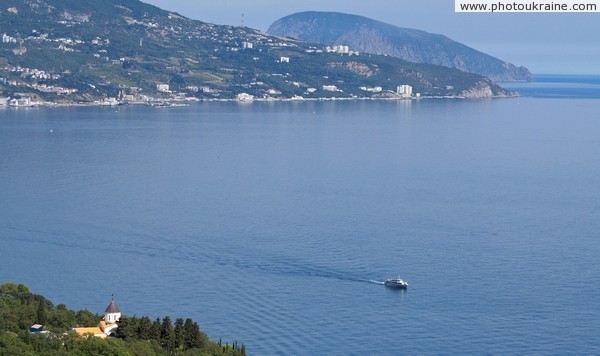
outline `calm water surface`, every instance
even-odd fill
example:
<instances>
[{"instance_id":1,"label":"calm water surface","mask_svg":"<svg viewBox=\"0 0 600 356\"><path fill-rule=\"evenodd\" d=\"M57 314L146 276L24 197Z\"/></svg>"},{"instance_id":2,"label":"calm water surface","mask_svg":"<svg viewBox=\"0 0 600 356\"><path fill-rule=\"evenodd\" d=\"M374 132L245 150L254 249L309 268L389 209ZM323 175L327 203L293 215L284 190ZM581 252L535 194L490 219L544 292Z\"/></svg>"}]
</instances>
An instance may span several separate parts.
<instances>
[{"instance_id":1,"label":"calm water surface","mask_svg":"<svg viewBox=\"0 0 600 356\"><path fill-rule=\"evenodd\" d=\"M523 97L497 100L425 100L409 102L205 103L166 111L143 107L0 110L0 281L24 282L35 292L73 308L102 312L113 294L125 315L193 317L211 338L243 342L251 354L426 354L483 353L600 354L600 101L586 98L556 99ZM392 291L376 283L399 274L411 283L407 292Z\"/></svg>"}]
</instances>

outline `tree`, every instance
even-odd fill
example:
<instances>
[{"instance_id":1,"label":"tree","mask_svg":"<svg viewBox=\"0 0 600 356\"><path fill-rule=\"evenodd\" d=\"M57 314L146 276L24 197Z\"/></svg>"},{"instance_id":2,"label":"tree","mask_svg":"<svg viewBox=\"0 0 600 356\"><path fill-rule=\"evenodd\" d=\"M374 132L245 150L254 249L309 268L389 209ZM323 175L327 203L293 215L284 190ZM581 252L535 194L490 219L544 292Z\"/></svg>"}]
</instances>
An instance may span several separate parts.
<instances>
[{"instance_id":1,"label":"tree","mask_svg":"<svg viewBox=\"0 0 600 356\"><path fill-rule=\"evenodd\" d=\"M184 334L184 320L181 318L177 318L175 323L174 332L174 342L175 348L180 349L184 349L185 345Z\"/></svg>"},{"instance_id":2,"label":"tree","mask_svg":"<svg viewBox=\"0 0 600 356\"><path fill-rule=\"evenodd\" d=\"M185 320L184 327L184 349L190 349L194 348L199 347L196 342L194 338L194 324L192 319L188 318Z\"/></svg>"},{"instance_id":3,"label":"tree","mask_svg":"<svg viewBox=\"0 0 600 356\"><path fill-rule=\"evenodd\" d=\"M41 334L37 333L31 334L29 332L25 332L26 336L24 340L27 344L31 345L35 351L39 354L50 354L55 351L59 351L62 346L62 341L57 335L51 334Z\"/></svg>"},{"instance_id":4,"label":"tree","mask_svg":"<svg viewBox=\"0 0 600 356\"><path fill-rule=\"evenodd\" d=\"M138 335L137 330L137 321L136 317L130 318L126 316L121 316L120 320L117 323L118 327L116 330L116 337L119 338L128 340L129 339L136 339Z\"/></svg>"},{"instance_id":5,"label":"tree","mask_svg":"<svg viewBox=\"0 0 600 356\"><path fill-rule=\"evenodd\" d=\"M45 303L45 302L41 300L38 302L37 317L37 322L40 324L45 325L47 321L47 315Z\"/></svg>"},{"instance_id":6,"label":"tree","mask_svg":"<svg viewBox=\"0 0 600 356\"><path fill-rule=\"evenodd\" d=\"M160 343L161 339L161 323L160 318L157 318L152 324L150 331L150 339L155 340Z\"/></svg>"},{"instance_id":7,"label":"tree","mask_svg":"<svg viewBox=\"0 0 600 356\"><path fill-rule=\"evenodd\" d=\"M144 340L148 340L153 339L152 336L152 323L148 317L147 316L143 316L140 320L139 325L138 323L137 334L139 339Z\"/></svg>"},{"instance_id":8,"label":"tree","mask_svg":"<svg viewBox=\"0 0 600 356\"><path fill-rule=\"evenodd\" d=\"M35 354L33 348L29 345L24 342L15 334L10 332L0 331L0 355L22 355L26 356Z\"/></svg>"},{"instance_id":9,"label":"tree","mask_svg":"<svg viewBox=\"0 0 600 356\"><path fill-rule=\"evenodd\" d=\"M100 316L91 312L87 310L80 310L76 312L75 316L75 320L77 325L93 325L97 323L100 318Z\"/></svg>"},{"instance_id":10,"label":"tree","mask_svg":"<svg viewBox=\"0 0 600 356\"><path fill-rule=\"evenodd\" d=\"M71 310L67 309L63 304L59 304L55 310L51 311L48 320L48 325L56 329L56 331L65 330L69 328L75 324L75 313Z\"/></svg>"},{"instance_id":11,"label":"tree","mask_svg":"<svg viewBox=\"0 0 600 356\"><path fill-rule=\"evenodd\" d=\"M126 355L128 354L126 345L123 340L111 338L105 340L93 337L88 338L83 338L74 343L74 350L73 354L78 355L105 355L109 356Z\"/></svg>"},{"instance_id":12,"label":"tree","mask_svg":"<svg viewBox=\"0 0 600 356\"><path fill-rule=\"evenodd\" d=\"M185 84L185 80L182 76L178 74L175 74L171 76L169 83L169 87L174 91L179 91L180 87L184 86Z\"/></svg>"},{"instance_id":13,"label":"tree","mask_svg":"<svg viewBox=\"0 0 600 356\"><path fill-rule=\"evenodd\" d=\"M175 336L174 331L171 320L169 316L164 316L161 327L161 334L160 341L162 346L167 352L171 352L174 348L175 340Z\"/></svg>"},{"instance_id":14,"label":"tree","mask_svg":"<svg viewBox=\"0 0 600 356\"><path fill-rule=\"evenodd\" d=\"M200 349L205 347L209 341L207 335L201 332L198 324L191 319L186 319L183 327L184 331L184 335L185 349L191 349L196 348Z\"/></svg>"}]
</instances>

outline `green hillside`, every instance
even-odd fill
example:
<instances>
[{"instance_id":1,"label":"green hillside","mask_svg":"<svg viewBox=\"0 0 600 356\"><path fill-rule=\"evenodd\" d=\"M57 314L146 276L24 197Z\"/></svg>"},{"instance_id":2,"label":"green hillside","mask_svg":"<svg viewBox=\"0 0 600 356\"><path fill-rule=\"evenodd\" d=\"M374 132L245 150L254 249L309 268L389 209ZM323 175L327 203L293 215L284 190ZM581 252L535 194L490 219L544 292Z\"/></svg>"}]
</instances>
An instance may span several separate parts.
<instances>
[{"instance_id":1,"label":"green hillside","mask_svg":"<svg viewBox=\"0 0 600 356\"><path fill-rule=\"evenodd\" d=\"M87 310L74 311L69 309L63 304L56 305L41 295L32 293L26 285L11 283L2 283L0 287L0 355L33 355L91 355L142 355L146 356L159 355L220 355L241 356L246 354L245 345L238 345L236 341L231 344L211 341L200 329L198 324L191 319L176 318L172 319L168 316L151 320L148 316L136 317L121 316L114 334L105 339L85 335L81 337L72 331L73 326L95 326L102 317ZM42 325L41 330L38 326L34 333L29 328L35 325Z\"/></svg>"},{"instance_id":2,"label":"green hillside","mask_svg":"<svg viewBox=\"0 0 600 356\"><path fill-rule=\"evenodd\" d=\"M271 36L249 28L216 25L188 19L184 17L135 0L94 1L90 0L7 0L0 10L0 35L4 41L0 45L0 95L13 97L28 92L49 101L86 102L125 94L141 98L169 98L186 96L199 98L230 99L241 93L247 93L259 98L288 98L299 96L308 98L337 97L369 97L375 94L359 88L379 86L385 91L395 91L398 85L407 84L424 95L486 96L509 94L481 76L439 66L412 63L392 57L360 54L352 56L324 52L322 46ZM323 85L334 85L338 90L334 92L323 91ZM168 84L169 90L158 91L158 84Z\"/></svg>"}]
</instances>

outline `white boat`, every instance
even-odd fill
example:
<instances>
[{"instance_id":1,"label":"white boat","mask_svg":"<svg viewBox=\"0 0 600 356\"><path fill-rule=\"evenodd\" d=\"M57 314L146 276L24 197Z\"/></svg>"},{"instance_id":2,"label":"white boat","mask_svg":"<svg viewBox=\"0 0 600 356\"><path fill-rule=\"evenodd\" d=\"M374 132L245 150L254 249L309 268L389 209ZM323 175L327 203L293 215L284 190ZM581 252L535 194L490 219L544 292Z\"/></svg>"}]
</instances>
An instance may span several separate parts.
<instances>
[{"instance_id":1,"label":"white boat","mask_svg":"<svg viewBox=\"0 0 600 356\"><path fill-rule=\"evenodd\" d=\"M398 278L394 279L387 279L384 283L385 286L388 287L392 288L405 289L408 287L408 283L400 278L399 276Z\"/></svg>"}]
</instances>

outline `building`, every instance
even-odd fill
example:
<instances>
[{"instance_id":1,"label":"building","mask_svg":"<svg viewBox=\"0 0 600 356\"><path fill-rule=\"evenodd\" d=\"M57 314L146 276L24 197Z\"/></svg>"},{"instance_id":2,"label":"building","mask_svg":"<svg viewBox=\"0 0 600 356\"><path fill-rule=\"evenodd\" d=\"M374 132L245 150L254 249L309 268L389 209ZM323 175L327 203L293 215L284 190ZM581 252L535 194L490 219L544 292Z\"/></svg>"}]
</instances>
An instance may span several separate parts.
<instances>
[{"instance_id":1,"label":"building","mask_svg":"<svg viewBox=\"0 0 600 356\"><path fill-rule=\"evenodd\" d=\"M411 97L413 93L413 89L412 86L408 85L401 85L397 87L397 94L398 94L403 97Z\"/></svg>"},{"instance_id":2,"label":"building","mask_svg":"<svg viewBox=\"0 0 600 356\"><path fill-rule=\"evenodd\" d=\"M105 310L103 319L94 327L76 327L72 329L75 333L81 336L92 336L101 338L105 338L113 333L118 327L117 323L121 316L121 312L114 302L114 296L106 310Z\"/></svg>"},{"instance_id":3,"label":"building","mask_svg":"<svg viewBox=\"0 0 600 356\"><path fill-rule=\"evenodd\" d=\"M361 90L375 93L379 93L382 92L383 88L380 86L372 87L368 87L364 86L359 88L361 89Z\"/></svg>"},{"instance_id":4,"label":"building","mask_svg":"<svg viewBox=\"0 0 600 356\"><path fill-rule=\"evenodd\" d=\"M29 328L29 332L32 333L41 333L43 330L43 325L39 324L34 324Z\"/></svg>"},{"instance_id":5,"label":"building","mask_svg":"<svg viewBox=\"0 0 600 356\"><path fill-rule=\"evenodd\" d=\"M33 106L33 102L32 102L31 98L27 97L23 97L19 98L12 98L12 99L8 101L9 106L16 107L26 107Z\"/></svg>"},{"instance_id":6,"label":"building","mask_svg":"<svg viewBox=\"0 0 600 356\"><path fill-rule=\"evenodd\" d=\"M349 46L343 45L336 45L334 46L327 46L325 49L326 52L331 53L346 54L350 54L351 50L350 52Z\"/></svg>"},{"instance_id":7,"label":"building","mask_svg":"<svg viewBox=\"0 0 600 356\"><path fill-rule=\"evenodd\" d=\"M327 91L334 92L339 91L337 87L334 85L323 85L322 89L325 91Z\"/></svg>"},{"instance_id":8,"label":"building","mask_svg":"<svg viewBox=\"0 0 600 356\"><path fill-rule=\"evenodd\" d=\"M254 96L247 93L241 93L236 96L236 100L242 102L251 102L254 100Z\"/></svg>"},{"instance_id":9,"label":"building","mask_svg":"<svg viewBox=\"0 0 600 356\"><path fill-rule=\"evenodd\" d=\"M281 57L280 60L281 63L288 63L290 62L290 58L288 57Z\"/></svg>"},{"instance_id":10,"label":"building","mask_svg":"<svg viewBox=\"0 0 600 356\"><path fill-rule=\"evenodd\" d=\"M253 43L251 42L243 42L243 49L253 49Z\"/></svg>"},{"instance_id":11,"label":"building","mask_svg":"<svg viewBox=\"0 0 600 356\"><path fill-rule=\"evenodd\" d=\"M2 37L2 43L16 43L17 41L17 39L13 37L6 35L8 34L3 34Z\"/></svg>"},{"instance_id":12,"label":"building","mask_svg":"<svg viewBox=\"0 0 600 356\"><path fill-rule=\"evenodd\" d=\"M157 84L156 87L157 91L161 92L168 93L170 92L170 88L168 84Z\"/></svg>"}]
</instances>

